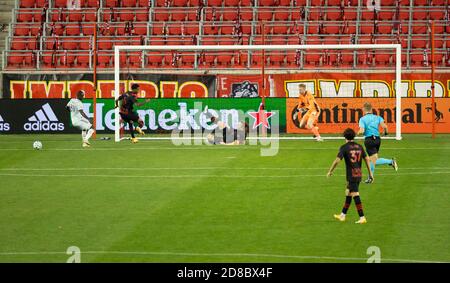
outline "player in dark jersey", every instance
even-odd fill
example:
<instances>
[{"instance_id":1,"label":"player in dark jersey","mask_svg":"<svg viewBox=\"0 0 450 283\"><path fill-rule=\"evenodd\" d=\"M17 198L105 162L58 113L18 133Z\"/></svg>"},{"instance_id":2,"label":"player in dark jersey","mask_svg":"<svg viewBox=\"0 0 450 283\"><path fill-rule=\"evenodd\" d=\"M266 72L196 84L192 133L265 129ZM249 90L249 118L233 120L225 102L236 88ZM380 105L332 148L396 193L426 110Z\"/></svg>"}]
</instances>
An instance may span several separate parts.
<instances>
[{"instance_id":1,"label":"player in dark jersey","mask_svg":"<svg viewBox=\"0 0 450 283\"><path fill-rule=\"evenodd\" d=\"M362 178L362 169L361 171L362 160L364 159L369 175L369 179L373 179L373 174L370 168L370 161L363 148L360 144L353 142L356 135L354 130L348 127L343 134L347 143L341 146L339 152L330 169L326 177L332 176L334 170L342 159L345 159L347 184L345 204L340 215L337 214L333 216L340 221L344 221L353 197L360 219L355 223L360 224L365 224L367 221L364 215L361 200L360 200L358 188Z\"/></svg>"},{"instance_id":2,"label":"player in dark jersey","mask_svg":"<svg viewBox=\"0 0 450 283\"><path fill-rule=\"evenodd\" d=\"M121 102L119 113L123 121L128 124L130 133L132 138L131 139L132 143L137 143L138 141L134 134L134 123L138 123L138 125L135 129L140 135L144 135L142 128L144 124L143 120L139 118L139 115L134 110L134 106L141 106L145 103L137 103L137 96L140 90L139 85L137 84L133 84L130 91L126 92L120 96L115 102L115 108L119 107L119 102ZM149 102L148 98L145 102Z\"/></svg>"}]
</instances>

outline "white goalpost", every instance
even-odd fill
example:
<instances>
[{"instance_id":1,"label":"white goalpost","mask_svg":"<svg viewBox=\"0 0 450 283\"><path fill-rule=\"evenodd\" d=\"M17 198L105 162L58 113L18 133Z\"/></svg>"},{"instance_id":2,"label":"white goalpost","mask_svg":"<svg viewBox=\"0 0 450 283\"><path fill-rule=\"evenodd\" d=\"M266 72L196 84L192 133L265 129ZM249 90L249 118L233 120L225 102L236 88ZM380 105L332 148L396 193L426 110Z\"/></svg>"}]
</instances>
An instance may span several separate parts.
<instances>
[{"instance_id":1,"label":"white goalpost","mask_svg":"<svg viewBox=\"0 0 450 283\"><path fill-rule=\"evenodd\" d=\"M395 83L393 93L395 96L395 119L396 123L395 132L395 136L387 137L382 137L385 139L392 139L401 140L402 120L401 96L402 92L401 67L402 60L401 57L401 44L341 44L337 45L333 44L324 44L322 45L152 45L131 45L133 46L123 45L114 47L114 96L116 100L120 95L120 74L121 70L120 61L120 53L128 51L177 52L187 51L190 52L225 51L294 51L301 50L305 52L308 50L351 50L355 51L360 50L389 50L395 52ZM121 122L120 121L119 109L115 108L115 141L118 142L125 138L120 137ZM276 137L276 139L311 139L313 138L290 136L288 137ZM147 137L144 139L171 139L171 137ZM287 69L286 67L285 71L298 71L298 69ZM326 137L329 139L339 139L342 137ZM311 73L318 70L310 69ZM170 74L170 68L166 70ZM370 73L370 68L366 70ZM240 71L236 70L237 74Z\"/></svg>"}]
</instances>

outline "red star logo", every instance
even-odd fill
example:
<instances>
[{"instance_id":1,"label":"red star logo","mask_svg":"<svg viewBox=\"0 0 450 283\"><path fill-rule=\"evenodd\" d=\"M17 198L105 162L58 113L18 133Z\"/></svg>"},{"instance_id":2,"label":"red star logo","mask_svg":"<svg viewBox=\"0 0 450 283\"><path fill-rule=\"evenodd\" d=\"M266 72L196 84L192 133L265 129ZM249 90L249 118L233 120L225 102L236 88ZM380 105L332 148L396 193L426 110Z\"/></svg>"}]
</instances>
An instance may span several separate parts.
<instances>
[{"instance_id":1,"label":"red star logo","mask_svg":"<svg viewBox=\"0 0 450 283\"><path fill-rule=\"evenodd\" d=\"M260 125L262 124L264 127L270 129L270 125L268 121L270 117L274 116L274 112L269 112L264 110L264 107L262 103L261 103L257 112L249 112L248 114L254 118L255 120L253 125L253 129L255 129Z\"/></svg>"}]
</instances>

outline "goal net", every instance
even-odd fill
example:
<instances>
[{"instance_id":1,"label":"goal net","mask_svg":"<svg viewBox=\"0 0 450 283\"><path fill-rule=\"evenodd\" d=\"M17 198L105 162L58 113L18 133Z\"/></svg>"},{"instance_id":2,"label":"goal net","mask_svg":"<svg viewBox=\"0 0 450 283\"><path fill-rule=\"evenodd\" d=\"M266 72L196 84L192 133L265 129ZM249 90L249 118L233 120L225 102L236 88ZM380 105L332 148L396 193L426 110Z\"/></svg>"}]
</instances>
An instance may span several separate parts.
<instances>
[{"instance_id":1,"label":"goal net","mask_svg":"<svg viewBox=\"0 0 450 283\"><path fill-rule=\"evenodd\" d=\"M188 124L210 129L214 127L210 120L213 115L220 119L220 111L241 111L239 115L225 122L235 127L240 119L248 124L250 129L256 128L257 133L271 133L271 123L277 121L280 134L275 138L284 139L312 139L313 135L303 119L301 113L296 110L299 106L299 85L305 85L307 91L313 94L320 111L313 123L318 127L322 137L326 139L341 139L343 130L349 127L357 130L359 118L364 115L363 108L364 103L371 103L374 113L383 117L389 129L389 136L382 138L401 139L402 121L401 97L406 95L408 87L402 93L401 69L402 57L400 44L322 44L318 45L181 45L115 46L114 62L115 98L125 91L130 90L132 83L145 82L145 73L158 73L180 77L185 76L196 76L200 86L206 86L205 74L215 77L214 90L208 92L208 98L182 92L178 81L172 82L180 91L174 96L165 96L164 89L169 86L155 85L156 92L149 96L148 91L143 91L137 96L142 98L149 97L154 98L138 112L144 122L143 130L153 134L140 139L172 139L171 131L194 131L194 129L178 128L173 120L171 126L161 130L156 126L157 120L180 119L180 115L172 115L157 102L176 98L170 104L174 111L190 111L189 107L198 108L193 112L200 113L189 118L198 120ZM119 109L115 111L115 140L120 141L128 137L127 127L120 118ZM121 67L121 63L131 56L138 56L144 70L137 68ZM240 83L232 85L233 91L224 94L221 88L226 80L234 81L237 77ZM272 117L277 116L273 121L260 121L261 116L250 113L259 113L268 120ZM208 105L211 111L203 111Z\"/></svg>"}]
</instances>

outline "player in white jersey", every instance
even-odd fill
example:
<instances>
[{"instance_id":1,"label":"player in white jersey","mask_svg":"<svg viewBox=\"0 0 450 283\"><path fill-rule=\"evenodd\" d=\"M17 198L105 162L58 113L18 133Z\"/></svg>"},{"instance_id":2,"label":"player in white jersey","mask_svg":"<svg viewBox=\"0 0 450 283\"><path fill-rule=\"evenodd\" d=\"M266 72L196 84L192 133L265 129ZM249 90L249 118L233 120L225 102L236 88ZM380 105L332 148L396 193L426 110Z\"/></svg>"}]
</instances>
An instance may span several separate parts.
<instances>
[{"instance_id":1,"label":"player in white jersey","mask_svg":"<svg viewBox=\"0 0 450 283\"><path fill-rule=\"evenodd\" d=\"M71 120L73 126L82 130L82 142L83 140L82 147L90 147L89 139L94 132L94 128L93 130L90 120L84 112L83 109L83 105L82 101L85 95L85 91L81 90L77 92L77 98L71 99L68 103L66 107L71 113Z\"/></svg>"}]
</instances>

